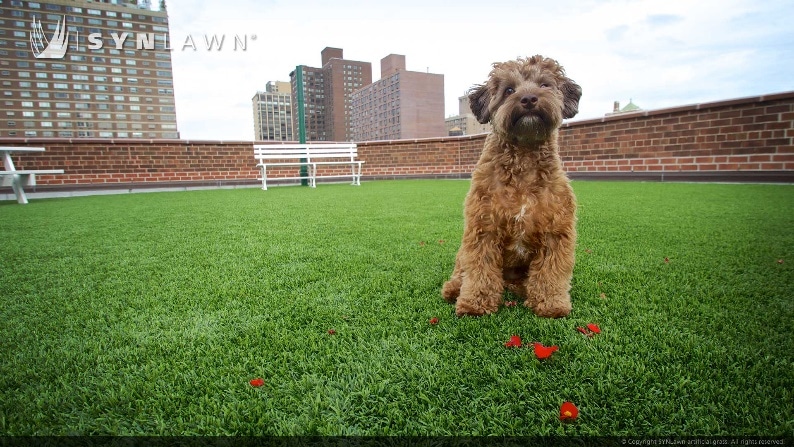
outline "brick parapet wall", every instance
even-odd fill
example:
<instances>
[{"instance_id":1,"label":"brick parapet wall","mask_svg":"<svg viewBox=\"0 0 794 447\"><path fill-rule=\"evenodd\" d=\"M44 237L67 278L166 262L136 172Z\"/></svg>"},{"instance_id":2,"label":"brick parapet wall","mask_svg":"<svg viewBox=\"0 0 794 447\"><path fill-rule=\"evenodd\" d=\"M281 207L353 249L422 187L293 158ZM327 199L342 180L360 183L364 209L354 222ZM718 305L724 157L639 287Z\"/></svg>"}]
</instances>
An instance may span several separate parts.
<instances>
[{"instance_id":1,"label":"brick parapet wall","mask_svg":"<svg viewBox=\"0 0 794 447\"><path fill-rule=\"evenodd\" d=\"M26 139L22 142L11 139L0 139L0 146L24 145L45 147L46 151L42 153L12 155L17 169L64 169L64 175L47 175L37 176L37 185L58 185L68 186L111 187L129 184L159 184L176 182L206 184L220 184L255 180L258 172L253 161L251 142L226 142L170 140L108 139L41 139Z\"/></svg>"},{"instance_id":2,"label":"brick parapet wall","mask_svg":"<svg viewBox=\"0 0 794 447\"><path fill-rule=\"evenodd\" d=\"M794 182L794 91L779 94L656 110L614 115L597 119L566 122L560 132L561 159L572 178L610 175L647 179L653 173L676 173L693 175L718 173L728 175L747 173L775 173L778 180ZM37 183L43 189L138 187L161 187L175 184L190 185L214 185L257 184L258 173L250 141L193 141L183 140L2 138L0 146L44 146L47 152L12 156L18 169L64 169L64 175L38 176ZM363 175L365 179L419 177L467 178L477 162L486 134L472 136L365 142L359 143L359 158L365 161ZM270 179L296 175L298 168L282 168L268 171ZM714 179L706 174L703 179Z\"/></svg>"},{"instance_id":3,"label":"brick parapet wall","mask_svg":"<svg viewBox=\"0 0 794 447\"><path fill-rule=\"evenodd\" d=\"M472 136L402 140L376 141L358 143L359 156L366 161L363 173L366 177L383 178L396 177L408 175L415 176L466 177L470 175L479 157L486 134Z\"/></svg>"},{"instance_id":4,"label":"brick parapet wall","mask_svg":"<svg viewBox=\"0 0 794 447\"><path fill-rule=\"evenodd\" d=\"M599 119L566 123L561 133L561 156L567 171L573 173L589 172L708 171L794 171L794 92L656 110L614 115Z\"/></svg>"}]
</instances>

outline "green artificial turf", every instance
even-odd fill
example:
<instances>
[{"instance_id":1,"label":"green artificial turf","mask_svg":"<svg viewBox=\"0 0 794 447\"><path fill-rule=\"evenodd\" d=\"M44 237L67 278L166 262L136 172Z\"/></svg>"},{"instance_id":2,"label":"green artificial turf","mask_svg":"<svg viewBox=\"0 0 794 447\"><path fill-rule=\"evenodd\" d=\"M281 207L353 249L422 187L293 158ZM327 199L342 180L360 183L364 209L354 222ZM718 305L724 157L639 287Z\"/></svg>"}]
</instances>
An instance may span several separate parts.
<instances>
[{"instance_id":1,"label":"green artificial turf","mask_svg":"<svg viewBox=\"0 0 794 447\"><path fill-rule=\"evenodd\" d=\"M539 319L521 305L481 318L457 318L439 291L451 271L462 232L462 202L469 185L467 181L386 181L347 185L161 193L32 200L28 205L0 202L0 435L572 435L765 435L790 437L794 432L794 299L794 186L574 182L579 204L577 261L572 290L574 313L560 320ZM537 360L531 348L506 348L511 335L560 347L549 360ZM578 419L563 424L559 419L560 404L571 400L579 409ZM596 322L603 332L588 339L575 328ZM254 378L265 379L261 388L248 384Z\"/></svg>"}]
</instances>

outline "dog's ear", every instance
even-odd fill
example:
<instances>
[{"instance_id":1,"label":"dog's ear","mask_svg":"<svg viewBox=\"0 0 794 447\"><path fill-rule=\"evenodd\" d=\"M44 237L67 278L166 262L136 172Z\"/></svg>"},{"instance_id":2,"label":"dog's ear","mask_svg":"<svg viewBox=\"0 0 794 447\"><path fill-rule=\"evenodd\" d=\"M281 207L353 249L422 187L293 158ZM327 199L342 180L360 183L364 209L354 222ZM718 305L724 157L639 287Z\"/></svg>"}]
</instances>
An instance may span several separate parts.
<instances>
[{"instance_id":1,"label":"dog's ear","mask_svg":"<svg viewBox=\"0 0 794 447\"><path fill-rule=\"evenodd\" d=\"M578 106L582 91L581 87L572 80L566 77L560 88L563 94L563 118L573 118L578 112Z\"/></svg>"},{"instance_id":2,"label":"dog's ear","mask_svg":"<svg viewBox=\"0 0 794 447\"><path fill-rule=\"evenodd\" d=\"M490 119L489 103L491 99L489 91L486 85L478 85L470 88L468 96L470 108L480 124L484 124L488 123Z\"/></svg>"}]
</instances>

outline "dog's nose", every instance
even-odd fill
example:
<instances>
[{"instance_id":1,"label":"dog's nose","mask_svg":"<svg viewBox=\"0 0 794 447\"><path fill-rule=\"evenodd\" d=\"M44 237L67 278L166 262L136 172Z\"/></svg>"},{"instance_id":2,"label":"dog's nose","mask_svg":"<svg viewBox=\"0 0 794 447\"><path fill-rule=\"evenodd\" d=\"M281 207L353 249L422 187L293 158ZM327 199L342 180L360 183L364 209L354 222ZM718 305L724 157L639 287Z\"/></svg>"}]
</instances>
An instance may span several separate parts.
<instances>
[{"instance_id":1,"label":"dog's nose","mask_svg":"<svg viewBox=\"0 0 794 447\"><path fill-rule=\"evenodd\" d=\"M534 95L524 95L523 97L522 95L520 102L522 106L528 109L533 107L538 101L538 96Z\"/></svg>"}]
</instances>

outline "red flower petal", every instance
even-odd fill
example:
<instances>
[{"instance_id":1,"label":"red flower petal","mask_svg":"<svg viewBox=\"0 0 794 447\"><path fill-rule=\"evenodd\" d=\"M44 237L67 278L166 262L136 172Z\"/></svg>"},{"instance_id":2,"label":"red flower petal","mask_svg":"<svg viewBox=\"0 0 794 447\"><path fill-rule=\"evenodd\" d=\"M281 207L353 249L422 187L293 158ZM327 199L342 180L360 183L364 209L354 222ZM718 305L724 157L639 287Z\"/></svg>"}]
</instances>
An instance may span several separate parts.
<instances>
[{"instance_id":1,"label":"red flower petal","mask_svg":"<svg viewBox=\"0 0 794 447\"><path fill-rule=\"evenodd\" d=\"M534 350L535 354L538 359L545 359L549 357L559 349L557 345L547 347L538 342L534 342Z\"/></svg>"},{"instance_id":2,"label":"red flower petal","mask_svg":"<svg viewBox=\"0 0 794 447\"><path fill-rule=\"evenodd\" d=\"M592 337L593 335L593 334L583 327L578 327L575 329L581 333L589 337Z\"/></svg>"},{"instance_id":3,"label":"red flower petal","mask_svg":"<svg viewBox=\"0 0 794 447\"><path fill-rule=\"evenodd\" d=\"M335 335L336 333L337 332L333 329L330 329L327 331L329 335Z\"/></svg>"},{"instance_id":4,"label":"red flower petal","mask_svg":"<svg viewBox=\"0 0 794 447\"><path fill-rule=\"evenodd\" d=\"M665 263L669 263L669 258L667 257L665 257L664 260Z\"/></svg>"},{"instance_id":5,"label":"red flower petal","mask_svg":"<svg viewBox=\"0 0 794 447\"><path fill-rule=\"evenodd\" d=\"M601 332L600 328L595 324L591 323L587 325L588 329L594 333L597 334L601 333Z\"/></svg>"},{"instance_id":6,"label":"red flower petal","mask_svg":"<svg viewBox=\"0 0 794 447\"><path fill-rule=\"evenodd\" d=\"M261 378L255 378L257 379L253 379L249 382L251 386L256 387L260 387L264 385L264 380Z\"/></svg>"},{"instance_id":7,"label":"red flower petal","mask_svg":"<svg viewBox=\"0 0 794 447\"><path fill-rule=\"evenodd\" d=\"M434 317L430 319L429 322L430 325L437 325L439 321L438 318Z\"/></svg>"},{"instance_id":8,"label":"red flower petal","mask_svg":"<svg viewBox=\"0 0 794 447\"><path fill-rule=\"evenodd\" d=\"M445 240L438 240L438 244L442 245L443 244L445 243Z\"/></svg>"},{"instance_id":9,"label":"red flower petal","mask_svg":"<svg viewBox=\"0 0 794 447\"><path fill-rule=\"evenodd\" d=\"M507 347L520 347L522 343L520 337L516 335L514 335L510 337L509 341L505 343L506 348Z\"/></svg>"},{"instance_id":10,"label":"red flower petal","mask_svg":"<svg viewBox=\"0 0 794 447\"><path fill-rule=\"evenodd\" d=\"M575 420L578 416L578 408L571 402L566 401L561 405L560 412L560 420L564 421L569 420Z\"/></svg>"},{"instance_id":11,"label":"red flower petal","mask_svg":"<svg viewBox=\"0 0 794 447\"><path fill-rule=\"evenodd\" d=\"M517 302L515 301L506 301L505 303L505 307L513 307L517 305Z\"/></svg>"}]
</instances>

